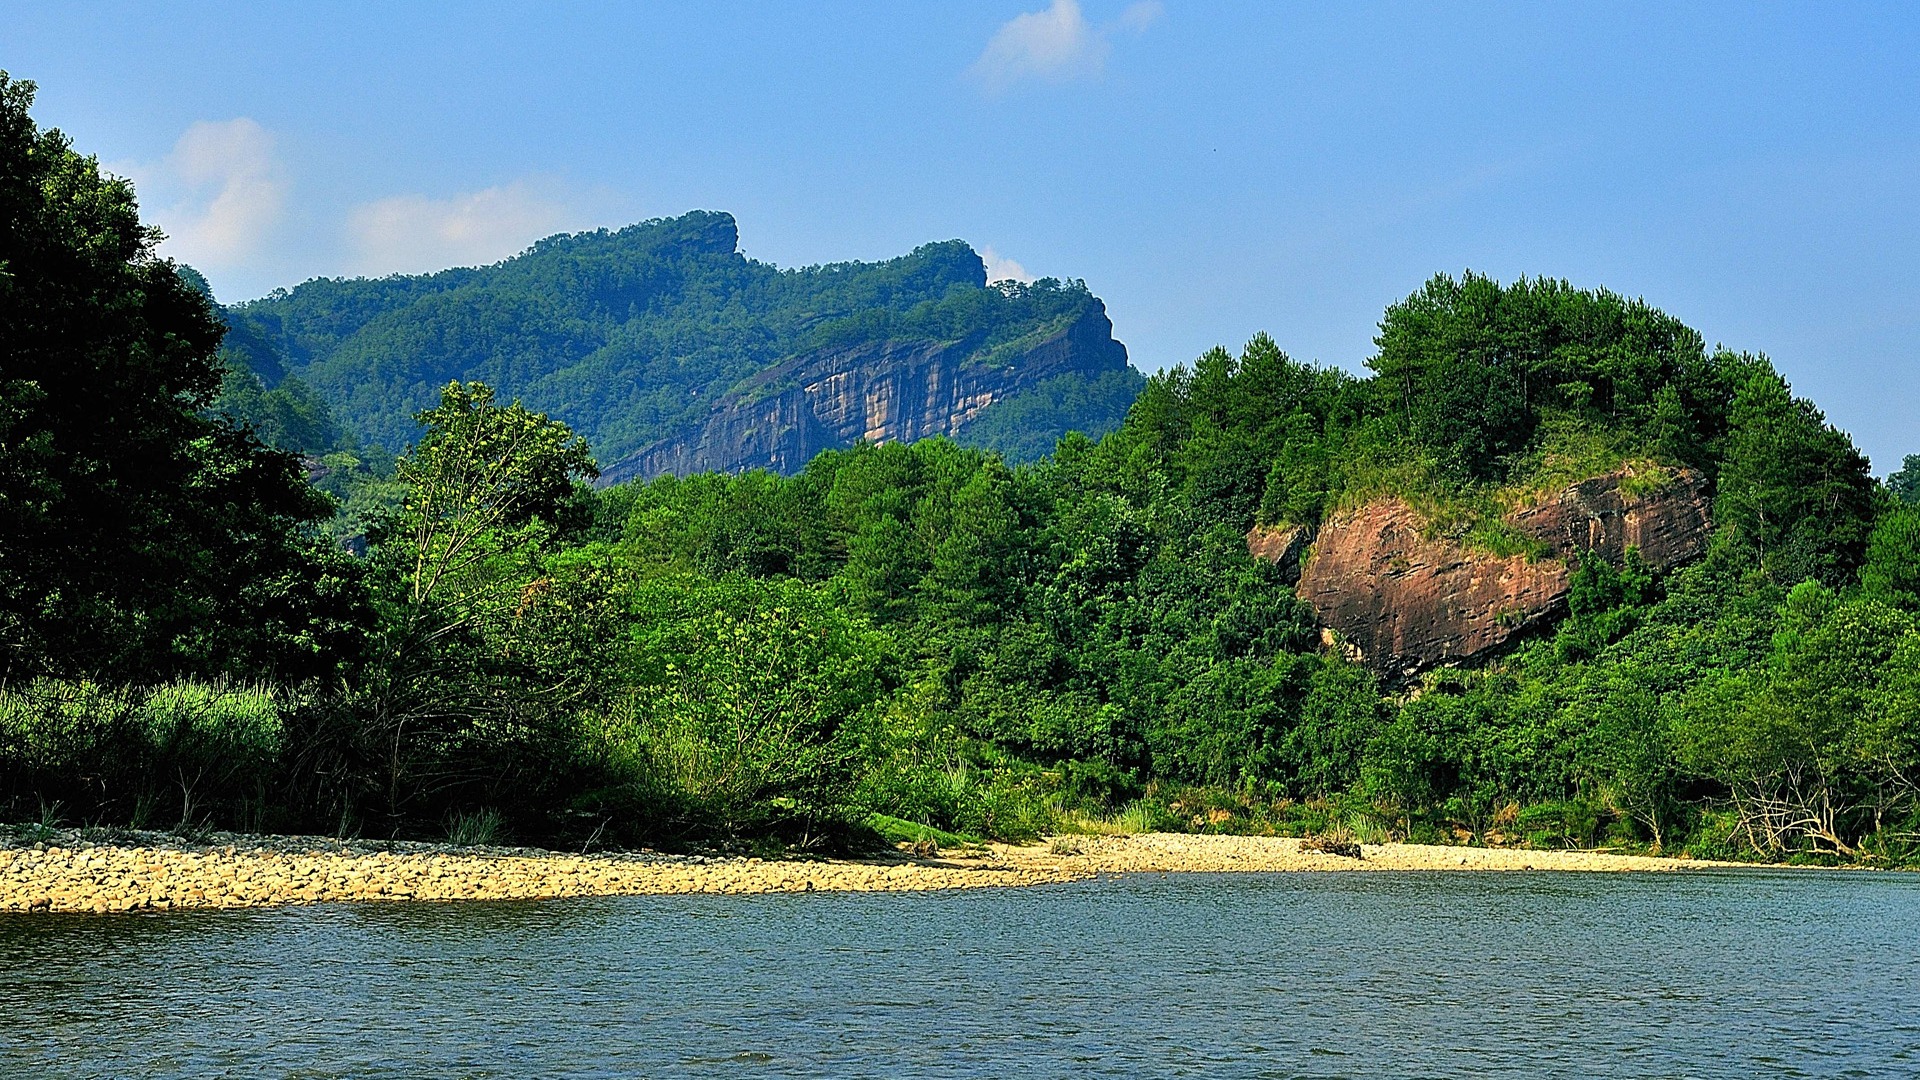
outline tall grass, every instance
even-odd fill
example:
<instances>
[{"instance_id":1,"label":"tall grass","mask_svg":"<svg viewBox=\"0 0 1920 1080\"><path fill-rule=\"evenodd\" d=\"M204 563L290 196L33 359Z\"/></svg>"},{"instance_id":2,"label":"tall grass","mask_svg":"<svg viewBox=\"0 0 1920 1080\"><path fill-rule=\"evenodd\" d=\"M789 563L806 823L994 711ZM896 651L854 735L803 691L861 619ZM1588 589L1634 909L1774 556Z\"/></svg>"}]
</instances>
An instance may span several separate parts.
<instances>
[{"instance_id":1,"label":"tall grass","mask_svg":"<svg viewBox=\"0 0 1920 1080\"><path fill-rule=\"evenodd\" d=\"M284 701L266 687L180 681L152 687L114 687L83 680L39 680L0 688L0 808L16 820L32 816L40 806L61 805L78 820L113 819L144 827L215 819L242 828L259 828L264 811L268 784L285 747Z\"/></svg>"}]
</instances>

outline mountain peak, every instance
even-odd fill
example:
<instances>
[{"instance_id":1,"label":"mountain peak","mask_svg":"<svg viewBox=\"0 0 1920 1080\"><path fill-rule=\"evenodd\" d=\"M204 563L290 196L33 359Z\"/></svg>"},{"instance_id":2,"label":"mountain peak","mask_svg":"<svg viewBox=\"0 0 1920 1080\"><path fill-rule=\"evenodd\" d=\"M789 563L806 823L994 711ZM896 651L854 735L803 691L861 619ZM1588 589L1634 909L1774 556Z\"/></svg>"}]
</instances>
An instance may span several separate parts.
<instances>
[{"instance_id":1,"label":"mountain peak","mask_svg":"<svg viewBox=\"0 0 1920 1080\"><path fill-rule=\"evenodd\" d=\"M602 461L619 461L665 440L689 437L707 424L716 404L755 376L805 357L864 355L863 346L889 344L888 357L942 357L929 371L1003 370L1052 339L1071 342L1040 367L1099 379L1127 366L1099 301L1080 282L988 283L982 256L961 239L924 244L895 259L783 269L740 255L737 221L727 212L698 210L623 227L552 236L495 265L379 279L322 279L228 310L233 345L262 343L244 358L270 384L281 369L320 391L359 437L397 452L418 436L413 419L449 380L484 381L506 396L567 422L589 438ZM1112 401L1138 384L1111 380L1098 427L1105 430ZM968 417L1005 396L997 383L960 411ZM960 422L938 420L929 402L925 430L957 435ZM748 462L712 461L711 468L744 467ZM252 353L276 353L278 368Z\"/></svg>"}]
</instances>

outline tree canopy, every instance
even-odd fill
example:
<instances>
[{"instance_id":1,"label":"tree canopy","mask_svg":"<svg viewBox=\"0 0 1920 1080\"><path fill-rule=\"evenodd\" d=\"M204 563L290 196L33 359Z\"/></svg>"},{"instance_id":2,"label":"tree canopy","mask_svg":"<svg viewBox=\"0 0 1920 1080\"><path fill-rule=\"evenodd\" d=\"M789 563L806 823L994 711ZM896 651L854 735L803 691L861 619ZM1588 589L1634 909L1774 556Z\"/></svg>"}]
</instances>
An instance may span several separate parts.
<instances>
[{"instance_id":1,"label":"tree canopy","mask_svg":"<svg viewBox=\"0 0 1920 1080\"><path fill-rule=\"evenodd\" d=\"M58 130L41 130L30 116L34 85L0 75L0 636L11 671L163 672L318 663L350 612L328 609L340 577L354 571L304 550L300 529L330 512L327 500L308 486L296 458L267 448L248 432L204 414L223 378L215 356L224 327L202 292L153 250L160 234L141 223L131 187L76 151Z\"/></svg>"}]
</instances>

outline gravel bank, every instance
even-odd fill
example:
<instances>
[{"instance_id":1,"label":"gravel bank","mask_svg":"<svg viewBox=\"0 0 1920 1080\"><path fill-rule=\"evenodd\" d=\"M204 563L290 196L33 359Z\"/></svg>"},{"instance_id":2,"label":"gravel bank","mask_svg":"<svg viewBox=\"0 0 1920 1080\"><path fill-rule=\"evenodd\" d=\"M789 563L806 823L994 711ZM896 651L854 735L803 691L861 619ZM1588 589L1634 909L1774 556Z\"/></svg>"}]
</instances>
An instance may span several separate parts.
<instances>
[{"instance_id":1,"label":"gravel bank","mask_svg":"<svg viewBox=\"0 0 1920 1080\"><path fill-rule=\"evenodd\" d=\"M35 844L0 847L0 911L106 912L190 908L223 908L348 901L523 899L600 895L830 891L911 891L1056 883L1111 873L1164 872L1445 870L1667 871L1718 864L1588 852L1525 851L1390 844L1366 846L1363 859L1303 851L1296 839L1168 834L1061 838L1025 848L1001 845L953 856L821 861L662 855L654 852L576 855L521 848L472 848L430 844L345 842L325 838L214 836L209 843L186 843L165 834L121 832L110 842L88 842L69 832Z\"/></svg>"},{"instance_id":2,"label":"gravel bank","mask_svg":"<svg viewBox=\"0 0 1920 1080\"><path fill-rule=\"evenodd\" d=\"M1162 872L1378 871L1441 870L1516 871L1542 870L1590 872L1677 871L1693 868L1741 866L1745 864L1584 851L1498 849L1408 844L1364 845L1362 859L1302 850L1299 839L1156 833L1108 837L1061 837L1044 846L1009 850L1009 857L1019 865L1054 866L1098 873Z\"/></svg>"}]
</instances>

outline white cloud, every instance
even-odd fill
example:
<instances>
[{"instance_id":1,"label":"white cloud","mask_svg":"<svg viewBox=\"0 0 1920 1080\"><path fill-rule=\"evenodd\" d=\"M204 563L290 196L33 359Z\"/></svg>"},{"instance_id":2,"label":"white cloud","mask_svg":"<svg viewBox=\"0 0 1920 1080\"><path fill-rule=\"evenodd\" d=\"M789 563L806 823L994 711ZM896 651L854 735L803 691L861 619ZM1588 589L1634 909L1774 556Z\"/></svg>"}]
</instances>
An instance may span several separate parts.
<instances>
[{"instance_id":1,"label":"white cloud","mask_svg":"<svg viewBox=\"0 0 1920 1080\"><path fill-rule=\"evenodd\" d=\"M137 190L167 204L148 207L147 214L168 236L160 252L203 269L219 271L242 267L259 251L283 217L287 185L275 154L275 137L257 122L245 117L222 121L197 121L181 137L167 157L157 164L131 164L122 170L135 181Z\"/></svg>"},{"instance_id":2,"label":"white cloud","mask_svg":"<svg viewBox=\"0 0 1920 1080\"><path fill-rule=\"evenodd\" d=\"M1003 257L990 246L981 246L979 253L986 267L986 280L990 282L1012 279L1026 284L1037 279L1019 263L1009 258Z\"/></svg>"},{"instance_id":3,"label":"white cloud","mask_svg":"<svg viewBox=\"0 0 1920 1080\"><path fill-rule=\"evenodd\" d=\"M396 196L357 206L349 214L348 229L355 252L354 272L369 275L433 271L459 265L484 265L516 254L534 241L564 229L572 213L566 205L540 194L529 182L520 181L439 200L422 195Z\"/></svg>"},{"instance_id":4,"label":"white cloud","mask_svg":"<svg viewBox=\"0 0 1920 1080\"><path fill-rule=\"evenodd\" d=\"M1160 0L1140 0L1124 10L1118 20L1118 25L1127 30L1138 33L1143 31L1164 13L1164 7Z\"/></svg>"},{"instance_id":5,"label":"white cloud","mask_svg":"<svg viewBox=\"0 0 1920 1080\"><path fill-rule=\"evenodd\" d=\"M1114 25L1096 28L1085 17L1077 0L1056 0L1044 11L1023 13L999 27L971 68L972 74L995 94L1028 77L1058 81L1100 75L1111 48L1110 39L1114 28L1140 33L1164 12L1160 0L1140 0L1124 10Z\"/></svg>"},{"instance_id":6,"label":"white cloud","mask_svg":"<svg viewBox=\"0 0 1920 1080\"><path fill-rule=\"evenodd\" d=\"M1098 74L1103 67L1108 48L1107 42L1085 19L1076 0L1057 0L1045 11L1020 14L999 28L973 66L973 72L991 90L1000 91L1024 78L1035 77L1056 80Z\"/></svg>"}]
</instances>

